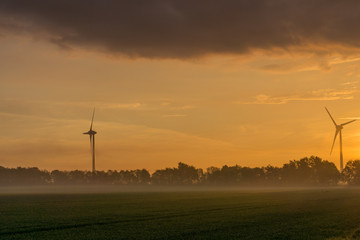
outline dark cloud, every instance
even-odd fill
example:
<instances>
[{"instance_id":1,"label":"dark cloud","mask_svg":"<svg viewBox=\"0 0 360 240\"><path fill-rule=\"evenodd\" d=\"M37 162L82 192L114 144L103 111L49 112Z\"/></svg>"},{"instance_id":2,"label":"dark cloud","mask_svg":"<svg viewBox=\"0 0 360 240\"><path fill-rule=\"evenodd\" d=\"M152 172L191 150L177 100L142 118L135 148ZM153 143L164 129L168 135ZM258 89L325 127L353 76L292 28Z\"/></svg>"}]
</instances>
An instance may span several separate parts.
<instances>
[{"instance_id":1,"label":"dark cloud","mask_svg":"<svg viewBox=\"0 0 360 240\"><path fill-rule=\"evenodd\" d=\"M215 0L200 0L196 1L182 0L132 0L126 1L108 0L0 0L0 27L4 33L10 31L29 33L41 38L45 38L65 48L80 47L91 48L113 53L137 57L178 58L196 57L208 54L236 53L241 54L257 49L270 50L276 48L286 49L307 46L321 46L328 44L359 48L360 42L360 32L357 27L360 20L360 1L354 0L341 1L331 0Z\"/></svg>"}]
</instances>

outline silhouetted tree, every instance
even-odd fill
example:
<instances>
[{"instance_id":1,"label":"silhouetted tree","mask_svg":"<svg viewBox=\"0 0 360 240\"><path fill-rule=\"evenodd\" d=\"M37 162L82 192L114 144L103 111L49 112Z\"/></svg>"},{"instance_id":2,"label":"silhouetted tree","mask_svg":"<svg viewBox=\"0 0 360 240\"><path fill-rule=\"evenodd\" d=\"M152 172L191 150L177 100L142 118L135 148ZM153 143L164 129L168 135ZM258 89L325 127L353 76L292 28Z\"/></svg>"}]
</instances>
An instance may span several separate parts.
<instances>
[{"instance_id":1,"label":"silhouetted tree","mask_svg":"<svg viewBox=\"0 0 360 240\"><path fill-rule=\"evenodd\" d=\"M288 164L284 164L282 171L282 178L283 182L289 185L332 185L337 184L340 178L340 174L336 168L334 164L327 161L323 161L320 157L311 156L310 158L303 158L297 161L297 160L290 161Z\"/></svg>"},{"instance_id":2,"label":"silhouetted tree","mask_svg":"<svg viewBox=\"0 0 360 240\"><path fill-rule=\"evenodd\" d=\"M265 179L264 180L267 185L272 185L274 186L283 184L282 183L282 168L276 167L274 167L269 165L263 169Z\"/></svg>"},{"instance_id":3,"label":"silhouetted tree","mask_svg":"<svg viewBox=\"0 0 360 240\"><path fill-rule=\"evenodd\" d=\"M241 169L241 181L242 185L262 185L264 182L265 176L263 168L259 168L257 167L253 168L245 167Z\"/></svg>"},{"instance_id":4,"label":"silhouetted tree","mask_svg":"<svg viewBox=\"0 0 360 240\"><path fill-rule=\"evenodd\" d=\"M323 160L319 157L311 156L309 160L309 164L312 170L312 175L313 183L320 185L335 185L339 182L341 175L339 171L337 169L334 163Z\"/></svg>"},{"instance_id":5,"label":"silhouetted tree","mask_svg":"<svg viewBox=\"0 0 360 240\"><path fill-rule=\"evenodd\" d=\"M343 175L344 179L348 184L353 185L360 185L360 160L354 160L347 162L347 163L344 169L343 170Z\"/></svg>"},{"instance_id":6,"label":"silhouetted tree","mask_svg":"<svg viewBox=\"0 0 360 240\"><path fill-rule=\"evenodd\" d=\"M341 176L333 163L323 160L318 157L312 156L303 158L299 160L293 160L288 163L284 164L282 168L270 166L259 168L242 167L237 165L233 166L229 166L225 165L221 168L213 167L209 167L205 173L201 169L179 162L177 168L169 168L157 170L151 175L146 169L111 171L113 170L92 172L79 170L69 171L63 171L55 170L50 173L44 170L40 170L37 168L8 168L0 167L0 185L27 185L31 184L35 185L44 184L108 184L129 185L150 184L173 185L192 185L196 184L219 185L250 186L279 186L286 185L290 186L297 185L336 185ZM348 162L343 172L344 180L353 185L360 184L360 160Z\"/></svg>"},{"instance_id":7,"label":"silhouetted tree","mask_svg":"<svg viewBox=\"0 0 360 240\"><path fill-rule=\"evenodd\" d=\"M52 182L55 184L66 184L70 183L70 180L67 172L65 171L53 170L51 173Z\"/></svg>"},{"instance_id":8,"label":"silhouetted tree","mask_svg":"<svg viewBox=\"0 0 360 240\"><path fill-rule=\"evenodd\" d=\"M137 184L149 184L151 180L151 176L149 172L145 169L139 170L140 169L136 170L135 171L135 175L137 180Z\"/></svg>"},{"instance_id":9,"label":"silhouetted tree","mask_svg":"<svg viewBox=\"0 0 360 240\"><path fill-rule=\"evenodd\" d=\"M151 180L153 184L172 185L186 185L195 184L199 183L203 173L201 169L197 169L194 167L180 162L179 164L178 162L178 168L168 168L160 170L155 171L152 176Z\"/></svg>"},{"instance_id":10,"label":"silhouetted tree","mask_svg":"<svg viewBox=\"0 0 360 240\"><path fill-rule=\"evenodd\" d=\"M222 184L230 185L234 185L239 184L242 180L242 176L241 167L237 166L238 165L230 167L226 165L224 165L221 169L218 175L218 182Z\"/></svg>"},{"instance_id":11,"label":"silhouetted tree","mask_svg":"<svg viewBox=\"0 0 360 240\"><path fill-rule=\"evenodd\" d=\"M204 179L205 183L209 184L213 184L217 185L218 184L222 184L221 173L221 172L220 168L214 167L213 166L208 168L205 174L205 178Z\"/></svg>"},{"instance_id":12,"label":"silhouetted tree","mask_svg":"<svg viewBox=\"0 0 360 240\"><path fill-rule=\"evenodd\" d=\"M176 178L174 172L176 170L169 168L165 168L167 169L156 170L152 175L151 182L154 184L167 185L178 184L178 182L176 180Z\"/></svg>"},{"instance_id":13,"label":"silhouetted tree","mask_svg":"<svg viewBox=\"0 0 360 240\"><path fill-rule=\"evenodd\" d=\"M198 183L199 181L199 173L197 169L193 166L190 166L181 162L179 164L178 162L178 167L175 171L176 174L179 182L180 182L180 184L190 185L191 184Z\"/></svg>"},{"instance_id":14,"label":"silhouetted tree","mask_svg":"<svg viewBox=\"0 0 360 240\"><path fill-rule=\"evenodd\" d=\"M129 170L123 171L124 170L120 171L121 177L123 184L135 184L137 183L137 179L135 174L134 171L127 171Z\"/></svg>"},{"instance_id":15,"label":"silhouetted tree","mask_svg":"<svg viewBox=\"0 0 360 240\"><path fill-rule=\"evenodd\" d=\"M69 181L73 184L84 184L88 183L89 180L88 177L84 171L74 170L75 171L70 171L68 174Z\"/></svg>"},{"instance_id":16,"label":"silhouetted tree","mask_svg":"<svg viewBox=\"0 0 360 240\"><path fill-rule=\"evenodd\" d=\"M230 166L224 165L221 169L213 167L208 168L206 175L206 180L208 184L227 185L236 185L240 186L245 185L258 185L264 182L265 176L263 168L257 168L241 167L237 165L235 166Z\"/></svg>"},{"instance_id":17,"label":"silhouetted tree","mask_svg":"<svg viewBox=\"0 0 360 240\"><path fill-rule=\"evenodd\" d=\"M20 167L16 168L7 168L1 167L0 170L0 184L3 185L40 185L47 184L50 182L51 178L49 172L45 171L40 171L37 167L25 168Z\"/></svg>"}]
</instances>

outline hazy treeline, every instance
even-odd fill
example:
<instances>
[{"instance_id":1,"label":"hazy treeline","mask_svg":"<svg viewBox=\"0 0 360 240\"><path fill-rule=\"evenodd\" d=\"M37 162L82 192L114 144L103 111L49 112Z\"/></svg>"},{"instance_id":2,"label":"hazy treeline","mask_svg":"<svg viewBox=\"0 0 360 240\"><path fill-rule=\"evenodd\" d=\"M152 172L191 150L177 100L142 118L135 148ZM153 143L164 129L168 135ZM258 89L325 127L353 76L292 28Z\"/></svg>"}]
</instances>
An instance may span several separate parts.
<instances>
[{"instance_id":1,"label":"hazy treeline","mask_svg":"<svg viewBox=\"0 0 360 240\"><path fill-rule=\"evenodd\" d=\"M55 170L50 172L45 170L40 170L36 167L28 168L10 168L0 167L0 185L40 185L93 184L134 185L210 185L243 186L330 186L337 185L340 181L352 185L360 185L360 160L349 161L341 174L333 163L314 156L303 158L299 160L293 160L280 167L267 166L254 168L237 166L210 167L205 170L179 162L177 168L169 168L157 170L151 175L147 169L112 171L114 170L102 171L98 171L94 174L88 171L63 171Z\"/></svg>"}]
</instances>

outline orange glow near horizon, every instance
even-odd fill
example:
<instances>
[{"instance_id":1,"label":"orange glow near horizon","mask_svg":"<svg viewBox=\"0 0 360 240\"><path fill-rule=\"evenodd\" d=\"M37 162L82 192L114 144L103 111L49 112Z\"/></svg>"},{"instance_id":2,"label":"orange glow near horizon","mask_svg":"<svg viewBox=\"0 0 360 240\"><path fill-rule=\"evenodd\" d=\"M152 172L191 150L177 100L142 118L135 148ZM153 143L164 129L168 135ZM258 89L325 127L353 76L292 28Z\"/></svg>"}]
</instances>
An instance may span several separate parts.
<instances>
[{"instance_id":1,"label":"orange glow near horizon","mask_svg":"<svg viewBox=\"0 0 360 240\"><path fill-rule=\"evenodd\" d=\"M93 128L98 132L96 136L97 170L146 168L152 171L156 169L176 166L179 161L202 168L227 165L256 166L280 166L290 160L316 155L333 162L339 167L339 144L337 139L333 154L329 155L334 132L334 127L323 106L328 106L336 121L345 122L347 118L360 118L359 99L360 58L354 55L344 55L316 56L300 52L296 54L258 52L244 56L230 55L214 55L204 58L185 60L153 59L131 59L120 57L110 57L92 52L60 50L48 43L19 37L0 37L1 67L0 124L2 128L0 139L0 166L11 167L24 166L36 166L42 169L74 169L91 170L91 164L89 140L81 133L88 130L93 107L97 108ZM360 158L360 120L345 127L343 132L344 162Z\"/></svg>"}]
</instances>

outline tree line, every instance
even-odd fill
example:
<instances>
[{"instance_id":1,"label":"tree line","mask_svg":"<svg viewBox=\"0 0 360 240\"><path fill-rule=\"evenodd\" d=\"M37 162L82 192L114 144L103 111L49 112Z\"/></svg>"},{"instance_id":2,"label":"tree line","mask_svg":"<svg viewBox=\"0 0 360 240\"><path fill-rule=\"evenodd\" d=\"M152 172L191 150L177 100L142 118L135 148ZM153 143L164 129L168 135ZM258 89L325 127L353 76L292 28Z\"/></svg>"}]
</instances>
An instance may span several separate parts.
<instances>
[{"instance_id":1,"label":"tree line","mask_svg":"<svg viewBox=\"0 0 360 240\"><path fill-rule=\"evenodd\" d=\"M209 186L211 185L226 186L334 186L343 183L350 185L360 185L360 160L349 161L341 174L333 163L314 156L303 158L299 160L292 160L280 167L269 166L252 168L235 165L236 166L210 167L205 170L180 162L176 168L168 168L157 170L151 174L145 169L113 171L113 170L92 172L76 170L72 171L65 171L55 170L50 172L46 170L41 170L35 167L27 168L10 168L0 167L0 185L53 185L96 184L127 185L197 185Z\"/></svg>"}]
</instances>

